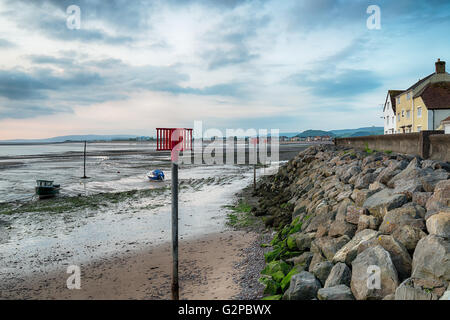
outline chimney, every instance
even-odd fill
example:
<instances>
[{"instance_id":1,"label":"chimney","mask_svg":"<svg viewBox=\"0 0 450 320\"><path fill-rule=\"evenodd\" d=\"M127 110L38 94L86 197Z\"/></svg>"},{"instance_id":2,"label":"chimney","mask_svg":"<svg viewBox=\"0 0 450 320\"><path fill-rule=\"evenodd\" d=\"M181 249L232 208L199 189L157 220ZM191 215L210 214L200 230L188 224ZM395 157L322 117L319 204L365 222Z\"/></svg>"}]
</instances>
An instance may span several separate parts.
<instances>
[{"instance_id":1,"label":"chimney","mask_svg":"<svg viewBox=\"0 0 450 320\"><path fill-rule=\"evenodd\" d=\"M436 68L436 73L443 73L447 72L445 70L445 61L440 61L440 60L439 58L435 64Z\"/></svg>"}]
</instances>

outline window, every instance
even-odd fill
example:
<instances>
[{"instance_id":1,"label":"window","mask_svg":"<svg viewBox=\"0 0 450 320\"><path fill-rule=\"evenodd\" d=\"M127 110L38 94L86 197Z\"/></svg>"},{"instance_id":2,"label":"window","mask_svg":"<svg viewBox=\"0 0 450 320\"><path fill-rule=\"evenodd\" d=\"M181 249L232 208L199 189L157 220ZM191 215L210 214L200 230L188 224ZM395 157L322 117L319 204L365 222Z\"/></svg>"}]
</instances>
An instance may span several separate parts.
<instances>
[{"instance_id":1,"label":"window","mask_svg":"<svg viewBox=\"0 0 450 320\"><path fill-rule=\"evenodd\" d=\"M408 120L410 117L410 112L409 109L406 113L406 116Z\"/></svg>"},{"instance_id":2,"label":"window","mask_svg":"<svg viewBox=\"0 0 450 320\"><path fill-rule=\"evenodd\" d=\"M421 126L417 126L417 131L420 132L421 132L422 128Z\"/></svg>"},{"instance_id":3,"label":"window","mask_svg":"<svg viewBox=\"0 0 450 320\"><path fill-rule=\"evenodd\" d=\"M419 107L417 109L417 117L420 118L422 117L422 109L423 108Z\"/></svg>"},{"instance_id":4,"label":"window","mask_svg":"<svg viewBox=\"0 0 450 320\"><path fill-rule=\"evenodd\" d=\"M407 100L410 100L411 98L411 92L408 92L407 95Z\"/></svg>"},{"instance_id":5,"label":"window","mask_svg":"<svg viewBox=\"0 0 450 320\"><path fill-rule=\"evenodd\" d=\"M386 121L387 125L389 125L389 116L386 117L387 120Z\"/></svg>"},{"instance_id":6,"label":"window","mask_svg":"<svg viewBox=\"0 0 450 320\"><path fill-rule=\"evenodd\" d=\"M400 104L400 97L397 97L396 99L396 103L399 104Z\"/></svg>"},{"instance_id":7,"label":"window","mask_svg":"<svg viewBox=\"0 0 450 320\"><path fill-rule=\"evenodd\" d=\"M397 116L397 121L400 121L400 113L398 113Z\"/></svg>"},{"instance_id":8,"label":"window","mask_svg":"<svg viewBox=\"0 0 450 320\"><path fill-rule=\"evenodd\" d=\"M404 110L402 110L402 119L404 116Z\"/></svg>"}]
</instances>

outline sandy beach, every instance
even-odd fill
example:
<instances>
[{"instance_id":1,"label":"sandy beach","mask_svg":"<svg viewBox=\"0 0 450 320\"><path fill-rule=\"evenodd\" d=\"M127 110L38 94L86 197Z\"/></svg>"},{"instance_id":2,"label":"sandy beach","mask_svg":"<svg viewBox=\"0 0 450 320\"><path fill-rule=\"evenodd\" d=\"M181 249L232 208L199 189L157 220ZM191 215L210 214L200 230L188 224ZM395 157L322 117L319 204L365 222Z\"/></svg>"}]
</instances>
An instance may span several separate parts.
<instances>
[{"instance_id":1,"label":"sandy beach","mask_svg":"<svg viewBox=\"0 0 450 320\"><path fill-rule=\"evenodd\" d=\"M66 273L67 269L63 268L49 274L35 274L29 277L22 279L21 283L12 288L5 288L0 293L1 299L170 299L172 257L169 244L164 244L131 254L119 254L80 266L81 270L81 289L68 289L66 284L67 278L71 275ZM180 242L180 299L232 299L241 293L240 284L236 280L244 274L247 265L239 262L245 261L249 263L246 257L246 250L260 243L258 234L254 232L238 231L226 231L210 235L193 240ZM259 290L257 282L249 284Z\"/></svg>"}]
</instances>

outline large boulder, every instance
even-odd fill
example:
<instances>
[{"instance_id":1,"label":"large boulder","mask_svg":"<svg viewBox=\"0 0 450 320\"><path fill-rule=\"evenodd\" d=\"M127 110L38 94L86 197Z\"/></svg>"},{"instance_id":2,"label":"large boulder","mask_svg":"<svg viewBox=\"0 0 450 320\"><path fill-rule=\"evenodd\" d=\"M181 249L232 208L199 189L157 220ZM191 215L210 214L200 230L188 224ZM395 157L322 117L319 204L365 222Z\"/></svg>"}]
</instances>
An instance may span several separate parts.
<instances>
[{"instance_id":1,"label":"large boulder","mask_svg":"<svg viewBox=\"0 0 450 320\"><path fill-rule=\"evenodd\" d=\"M321 252L326 259L331 261L336 253L340 249L348 242L350 241L350 238L345 235L338 238L327 237L319 238L314 240L311 246L311 251L316 252Z\"/></svg>"},{"instance_id":2,"label":"large boulder","mask_svg":"<svg viewBox=\"0 0 450 320\"><path fill-rule=\"evenodd\" d=\"M336 219L331 225L328 231L328 235L332 237L339 237L345 235L351 238L353 237L356 231L357 227L353 224L346 222L348 221L342 220L338 220Z\"/></svg>"},{"instance_id":3,"label":"large boulder","mask_svg":"<svg viewBox=\"0 0 450 320\"><path fill-rule=\"evenodd\" d=\"M356 299L361 300L375 299L380 300L386 296L394 293L399 283L396 269L392 261L389 253L382 247L380 245L367 249L360 253L352 263L352 270L351 289ZM377 272L371 275L374 265L379 269L379 273ZM379 286L377 285L377 281L373 282L372 279L378 277L379 277Z\"/></svg>"},{"instance_id":4,"label":"large boulder","mask_svg":"<svg viewBox=\"0 0 450 320\"><path fill-rule=\"evenodd\" d=\"M371 183L373 183L377 177L377 174L373 173L367 173L365 174L361 173L358 177L355 182L354 187L358 189L367 189Z\"/></svg>"},{"instance_id":5,"label":"large boulder","mask_svg":"<svg viewBox=\"0 0 450 320\"><path fill-rule=\"evenodd\" d=\"M301 252L301 251L305 251L310 249L312 240L314 239L315 233L307 233L299 232L291 235L295 240L296 245L298 250Z\"/></svg>"},{"instance_id":6,"label":"large boulder","mask_svg":"<svg viewBox=\"0 0 450 320\"><path fill-rule=\"evenodd\" d=\"M308 271L315 275L316 278L320 281L322 285L324 285L333 267L332 263L328 261L324 261L318 264L317 264L311 269Z\"/></svg>"},{"instance_id":7,"label":"large boulder","mask_svg":"<svg viewBox=\"0 0 450 320\"><path fill-rule=\"evenodd\" d=\"M291 278L289 287L283 295L283 299L288 300L310 300L316 298L317 293L321 286L320 282L316 279L314 275L305 271L299 273L292 276Z\"/></svg>"},{"instance_id":8,"label":"large boulder","mask_svg":"<svg viewBox=\"0 0 450 320\"><path fill-rule=\"evenodd\" d=\"M367 229L377 230L380 224L380 219L374 216L370 215L361 215L359 218L357 230L357 232Z\"/></svg>"},{"instance_id":9,"label":"large boulder","mask_svg":"<svg viewBox=\"0 0 450 320\"><path fill-rule=\"evenodd\" d=\"M316 211L316 215L312 218L310 222L305 229L301 228L306 232L313 232L317 231L320 226L325 226L328 228L334 220L336 213L336 212L329 210L331 209L327 206L322 206L322 210Z\"/></svg>"},{"instance_id":10,"label":"large boulder","mask_svg":"<svg viewBox=\"0 0 450 320\"><path fill-rule=\"evenodd\" d=\"M362 206L368 209L370 213L378 217L383 218L385 212L400 207L407 202L407 197L403 194L395 194L389 189L384 189L369 197Z\"/></svg>"},{"instance_id":11,"label":"large boulder","mask_svg":"<svg viewBox=\"0 0 450 320\"><path fill-rule=\"evenodd\" d=\"M427 201L426 205L427 213L442 211L450 211L450 180L444 180L437 183L435 187L434 192L430 199Z\"/></svg>"},{"instance_id":12,"label":"large boulder","mask_svg":"<svg viewBox=\"0 0 450 320\"><path fill-rule=\"evenodd\" d=\"M293 257L286 260L286 262L287 262L295 266L297 265L304 266L306 270L309 266L313 257L313 253L312 253L308 251L303 253L299 256Z\"/></svg>"},{"instance_id":13,"label":"large boulder","mask_svg":"<svg viewBox=\"0 0 450 320\"><path fill-rule=\"evenodd\" d=\"M358 224L360 216L366 214L366 212L367 210L363 208L355 206L349 206L347 209L346 222L356 225Z\"/></svg>"},{"instance_id":14,"label":"large boulder","mask_svg":"<svg viewBox=\"0 0 450 320\"><path fill-rule=\"evenodd\" d=\"M425 222L417 208L413 206L405 206L400 208L399 208L388 211L385 215L379 229L380 232L386 234L390 234L394 232L398 228L402 226L407 225L421 229L425 229Z\"/></svg>"},{"instance_id":15,"label":"large boulder","mask_svg":"<svg viewBox=\"0 0 450 320\"><path fill-rule=\"evenodd\" d=\"M450 290L449 290L445 291L445 292L440 299L441 300L450 300Z\"/></svg>"},{"instance_id":16,"label":"large boulder","mask_svg":"<svg viewBox=\"0 0 450 320\"><path fill-rule=\"evenodd\" d=\"M434 192L435 187L440 181L448 179L449 175L447 171L443 169L434 170L430 169L426 175L421 177L420 180L423 186L423 189L427 192Z\"/></svg>"},{"instance_id":17,"label":"large boulder","mask_svg":"<svg viewBox=\"0 0 450 320\"><path fill-rule=\"evenodd\" d=\"M356 256L359 245L363 242L370 239L375 237L379 234L376 230L367 229L358 233L335 254L332 260L334 264L335 263L342 262L350 265Z\"/></svg>"},{"instance_id":18,"label":"large boulder","mask_svg":"<svg viewBox=\"0 0 450 320\"><path fill-rule=\"evenodd\" d=\"M421 207L425 207L427 202L429 199L433 194L432 192L413 192L412 195L412 201L417 204L423 206Z\"/></svg>"},{"instance_id":19,"label":"large boulder","mask_svg":"<svg viewBox=\"0 0 450 320\"><path fill-rule=\"evenodd\" d=\"M412 272L412 278L432 279L447 283L450 282L450 242L444 238L433 235L429 235L421 239L418 243L413 255Z\"/></svg>"},{"instance_id":20,"label":"large boulder","mask_svg":"<svg viewBox=\"0 0 450 320\"><path fill-rule=\"evenodd\" d=\"M395 295L395 300L437 300L438 296L436 293L432 292L433 288L425 288L421 286L412 278L408 278L403 282L400 285L396 290Z\"/></svg>"},{"instance_id":21,"label":"large boulder","mask_svg":"<svg viewBox=\"0 0 450 320\"><path fill-rule=\"evenodd\" d=\"M414 158L408 165L407 167L387 182L388 187L393 188L401 187L402 185L410 187L414 185L410 183L411 181L418 182L421 190L421 183L419 178L423 176L428 172L421 168L416 158ZM419 190L412 190L415 191L421 191Z\"/></svg>"},{"instance_id":22,"label":"large boulder","mask_svg":"<svg viewBox=\"0 0 450 320\"><path fill-rule=\"evenodd\" d=\"M411 257L408 252L406 248L399 242L389 235L381 235L371 239L362 243L361 244L358 249L358 255L362 252L368 248L378 246L376 245L381 245L385 250L389 252L392 261L398 274L400 280L406 279L411 275L412 261Z\"/></svg>"},{"instance_id":23,"label":"large boulder","mask_svg":"<svg viewBox=\"0 0 450 320\"><path fill-rule=\"evenodd\" d=\"M336 286L319 289L317 296L319 300L354 300L354 298L350 288L348 286L344 285L338 285Z\"/></svg>"},{"instance_id":24,"label":"large boulder","mask_svg":"<svg viewBox=\"0 0 450 320\"><path fill-rule=\"evenodd\" d=\"M441 212L439 213L434 215L429 218L426 222L426 226L429 234L430 234L446 238L450 238L450 212Z\"/></svg>"},{"instance_id":25,"label":"large boulder","mask_svg":"<svg viewBox=\"0 0 450 320\"><path fill-rule=\"evenodd\" d=\"M327 278L324 286L325 288L329 287L333 287L339 285L343 285L350 286L351 276L351 271L349 267L344 263L338 263L333 266L333 267L330 272L328 278Z\"/></svg>"},{"instance_id":26,"label":"large boulder","mask_svg":"<svg viewBox=\"0 0 450 320\"><path fill-rule=\"evenodd\" d=\"M392 235L395 239L404 245L406 249L410 252L413 252L419 240L428 235L419 228L408 225L403 225L397 228L396 228Z\"/></svg>"}]
</instances>

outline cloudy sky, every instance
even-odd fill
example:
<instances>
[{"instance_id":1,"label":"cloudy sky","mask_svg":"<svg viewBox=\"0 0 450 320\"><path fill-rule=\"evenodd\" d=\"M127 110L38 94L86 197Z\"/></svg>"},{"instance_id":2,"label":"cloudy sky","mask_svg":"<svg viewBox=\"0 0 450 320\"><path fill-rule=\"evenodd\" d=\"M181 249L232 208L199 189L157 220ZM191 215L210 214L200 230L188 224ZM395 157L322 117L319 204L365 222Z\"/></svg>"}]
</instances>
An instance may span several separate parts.
<instances>
[{"instance_id":1,"label":"cloudy sky","mask_svg":"<svg viewBox=\"0 0 450 320\"><path fill-rule=\"evenodd\" d=\"M450 1L419 1L393 0L387 1L303 0L167 0L163 1L93 0L0 0L0 139L39 138L72 134L126 134L153 135L155 127L193 127L193 120L202 120L206 128L277 128L284 132L312 129L342 129L382 124L382 104L388 89L404 89L434 71L434 62L438 59L449 60ZM367 29L368 5L377 4L381 10L381 30ZM68 29L67 24L67 7L77 5L81 10L81 29Z\"/></svg>"}]
</instances>

